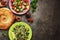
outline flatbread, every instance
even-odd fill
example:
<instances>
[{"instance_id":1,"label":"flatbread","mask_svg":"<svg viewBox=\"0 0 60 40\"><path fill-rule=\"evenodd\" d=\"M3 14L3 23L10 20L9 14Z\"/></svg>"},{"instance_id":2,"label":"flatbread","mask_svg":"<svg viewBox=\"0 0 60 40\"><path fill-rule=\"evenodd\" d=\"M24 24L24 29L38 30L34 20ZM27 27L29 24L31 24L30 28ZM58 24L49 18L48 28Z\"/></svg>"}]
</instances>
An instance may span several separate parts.
<instances>
[{"instance_id":1,"label":"flatbread","mask_svg":"<svg viewBox=\"0 0 60 40\"><path fill-rule=\"evenodd\" d=\"M15 18L14 14L7 8L0 8L0 29L8 29L10 25L14 22Z\"/></svg>"}]
</instances>

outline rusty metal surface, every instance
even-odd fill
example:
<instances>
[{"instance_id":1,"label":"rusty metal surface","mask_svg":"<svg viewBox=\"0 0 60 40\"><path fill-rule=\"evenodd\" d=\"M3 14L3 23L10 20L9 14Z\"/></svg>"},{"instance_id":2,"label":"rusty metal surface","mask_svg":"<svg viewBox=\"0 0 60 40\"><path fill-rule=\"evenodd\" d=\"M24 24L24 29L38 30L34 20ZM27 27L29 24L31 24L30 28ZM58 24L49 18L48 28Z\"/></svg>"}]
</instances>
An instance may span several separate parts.
<instances>
[{"instance_id":1,"label":"rusty metal surface","mask_svg":"<svg viewBox=\"0 0 60 40\"><path fill-rule=\"evenodd\" d=\"M57 25L55 25L55 21L53 20L54 16L53 18L54 14L55 10L54 12L56 4L56 0L38 0L38 4L37 11L34 13L30 13L32 14L32 18L34 18L34 23L31 24L27 22L24 15L22 17L22 21L26 22L27 23L31 26L33 33L32 39L30 40L53 40L54 34L55 36L56 28L58 27L54 27ZM8 33L8 31L6 30L0 30L0 40L9 40L8 35L6 36L8 37L3 37L2 35L2 31L3 33L4 31ZM8 5L7 6L8 8Z\"/></svg>"}]
</instances>

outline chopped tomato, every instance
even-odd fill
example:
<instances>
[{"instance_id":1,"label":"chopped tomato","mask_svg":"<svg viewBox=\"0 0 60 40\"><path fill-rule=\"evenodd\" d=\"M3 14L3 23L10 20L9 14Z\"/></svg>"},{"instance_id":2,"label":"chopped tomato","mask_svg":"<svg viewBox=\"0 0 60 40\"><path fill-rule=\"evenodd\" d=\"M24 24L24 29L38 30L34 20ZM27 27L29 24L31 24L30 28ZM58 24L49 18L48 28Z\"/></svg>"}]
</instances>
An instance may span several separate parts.
<instances>
[{"instance_id":1,"label":"chopped tomato","mask_svg":"<svg viewBox=\"0 0 60 40\"><path fill-rule=\"evenodd\" d=\"M15 7L13 4L12 6L13 10Z\"/></svg>"},{"instance_id":2,"label":"chopped tomato","mask_svg":"<svg viewBox=\"0 0 60 40\"><path fill-rule=\"evenodd\" d=\"M22 6L22 4L19 5Z\"/></svg>"},{"instance_id":3,"label":"chopped tomato","mask_svg":"<svg viewBox=\"0 0 60 40\"><path fill-rule=\"evenodd\" d=\"M11 0L11 2L14 2L14 0Z\"/></svg>"},{"instance_id":4,"label":"chopped tomato","mask_svg":"<svg viewBox=\"0 0 60 40\"><path fill-rule=\"evenodd\" d=\"M28 2L28 0L24 0L24 2Z\"/></svg>"}]
</instances>

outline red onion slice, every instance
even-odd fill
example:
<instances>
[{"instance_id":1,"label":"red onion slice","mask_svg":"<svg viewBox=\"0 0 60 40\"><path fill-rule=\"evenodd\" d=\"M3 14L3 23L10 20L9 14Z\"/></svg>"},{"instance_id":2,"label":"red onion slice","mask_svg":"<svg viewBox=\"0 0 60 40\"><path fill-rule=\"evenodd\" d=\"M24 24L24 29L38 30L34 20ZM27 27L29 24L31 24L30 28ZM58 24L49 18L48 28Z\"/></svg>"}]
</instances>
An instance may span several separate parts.
<instances>
[{"instance_id":1,"label":"red onion slice","mask_svg":"<svg viewBox=\"0 0 60 40\"><path fill-rule=\"evenodd\" d=\"M6 6L6 5L8 1L9 0L0 0L0 6Z\"/></svg>"}]
</instances>

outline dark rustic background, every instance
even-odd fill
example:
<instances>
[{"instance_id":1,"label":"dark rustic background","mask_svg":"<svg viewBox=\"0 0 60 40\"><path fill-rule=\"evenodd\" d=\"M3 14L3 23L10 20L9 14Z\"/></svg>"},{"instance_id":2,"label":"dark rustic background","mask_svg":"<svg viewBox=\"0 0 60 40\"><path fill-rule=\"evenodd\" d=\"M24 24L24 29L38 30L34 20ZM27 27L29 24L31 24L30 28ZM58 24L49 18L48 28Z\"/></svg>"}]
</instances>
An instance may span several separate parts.
<instances>
[{"instance_id":1,"label":"dark rustic background","mask_svg":"<svg viewBox=\"0 0 60 40\"><path fill-rule=\"evenodd\" d=\"M32 14L32 18L34 18L34 23L31 24L27 22L25 16L23 14L22 18L22 22L23 21L27 23L31 26L33 33L32 39L30 40L60 40L60 23L59 25L60 19L60 0L38 0L38 4L36 5L38 5L37 10L35 13L30 13ZM5 37L2 36L2 32L4 32L4 31L8 33L8 31L6 30L0 30L0 40L9 40L8 35ZM9 9L8 3L7 6Z\"/></svg>"}]
</instances>

